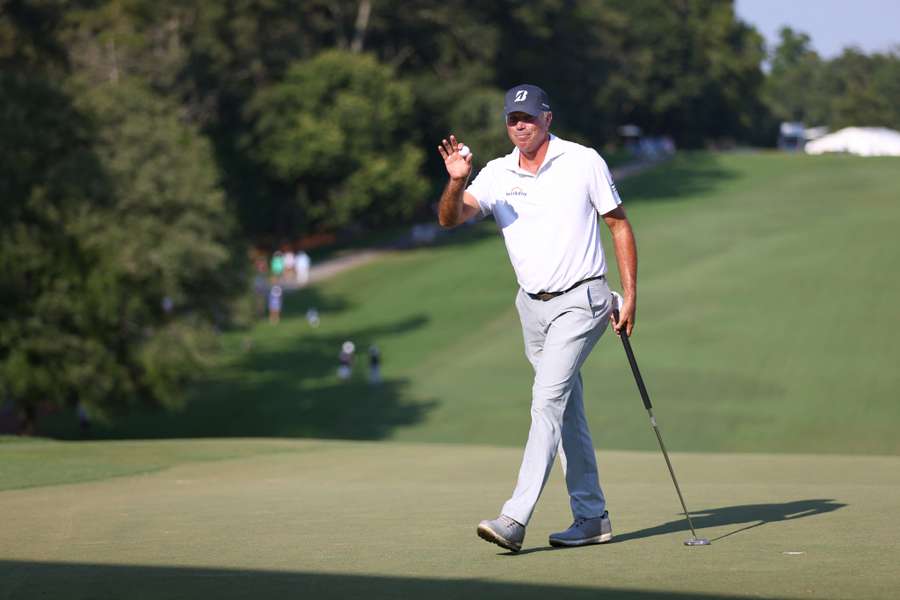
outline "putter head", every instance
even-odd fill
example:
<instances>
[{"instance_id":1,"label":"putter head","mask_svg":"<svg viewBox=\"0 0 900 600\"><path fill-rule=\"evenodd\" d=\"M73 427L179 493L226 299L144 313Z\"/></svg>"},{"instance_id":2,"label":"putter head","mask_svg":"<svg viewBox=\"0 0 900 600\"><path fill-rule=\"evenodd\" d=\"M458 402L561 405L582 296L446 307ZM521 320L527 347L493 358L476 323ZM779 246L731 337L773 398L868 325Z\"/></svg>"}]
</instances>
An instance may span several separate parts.
<instances>
[{"instance_id":1,"label":"putter head","mask_svg":"<svg viewBox=\"0 0 900 600\"><path fill-rule=\"evenodd\" d=\"M613 318L618 322L619 316L619 312L624 303L624 299L619 293L615 291L611 291L611 299L612 303L611 312Z\"/></svg>"},{"instance_id":2,"label":"putter head","mask_svg":"<svg viewBox=\"0 0 900 600\"><path fill-rule=\"evenodd\" d=\"M611 291L612 301L612 307L614 311L619 311L621 308L624 302L622 295L615 291Z\"/></svg>"},{"instance_id":3,"label":"putter head","mask_svg":"<svg viewBox=\"0 0 900 600\"><path fill-rule=\"evenodd\" d=\"M707 546L711 544L709 540L705 538L700 538L694 537L685 541L683 545L690 546Z\"/></svg>"}]
</instances>

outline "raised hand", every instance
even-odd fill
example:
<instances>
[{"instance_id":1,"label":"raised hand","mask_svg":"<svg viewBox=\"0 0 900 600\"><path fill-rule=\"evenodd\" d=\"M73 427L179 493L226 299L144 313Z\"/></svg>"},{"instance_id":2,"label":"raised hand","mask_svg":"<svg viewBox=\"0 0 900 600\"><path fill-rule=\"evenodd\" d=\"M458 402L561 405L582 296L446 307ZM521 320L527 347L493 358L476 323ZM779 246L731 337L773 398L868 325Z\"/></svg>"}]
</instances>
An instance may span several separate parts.
<instances>
[{"instance_id":1,"label":"raised hand","mask_svg":"<svg viewBox=\"0 0 900 600\"><path fill-rule=\"evenodd\" d=\"M464 157L459 152L464 145L457 140L452 133L448 139L443 139L438 149L444 161L449 177L456 180L464 180L468 178L471 172L473 155L471 153Z\"/></svg>"}]
</instances>

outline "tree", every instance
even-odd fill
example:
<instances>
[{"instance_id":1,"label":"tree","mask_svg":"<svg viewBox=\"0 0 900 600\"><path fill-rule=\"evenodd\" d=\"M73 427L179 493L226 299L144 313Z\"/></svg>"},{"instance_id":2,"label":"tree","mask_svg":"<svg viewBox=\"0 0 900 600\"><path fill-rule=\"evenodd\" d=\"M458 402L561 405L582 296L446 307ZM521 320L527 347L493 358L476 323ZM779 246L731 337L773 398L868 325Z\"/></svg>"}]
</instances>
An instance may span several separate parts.
<instances>
[{"instance_id":1,"label":"tree","mask_svg":"<svg viewBox=\"0 0 900 600\"><path fill-rule=\"evenodd\" d=\"M231 299L241 291L243 265L239 262L243 254L233 240L234 224L219 185L219 176L209 144L195 129L180 122L176 105L154 94L139 82L125 81L88 91L80 96L98 121L97 153L112 185L108 205L87 210L73 226L86 251L97 259L96 276L104 282L102 286L118 296L114 303L107 303L93 328L106 334L105 346L118 349L118 356L129 365L129 386L150 403L177 404L184 385L204 363L213 347L214 328L225 324ZM119 399L97 398L94 403Z\"/></svg>"},{"instance_id":2,"label":"tree","mask_svg":"<svg viewBox=\"0 0 900 600\"><path fill-rule=\"evenodd\" d=\"M392 70L369 55L333 50L308 61L300 61L291 66L282 82L260 91L248 105L248 114L253 123L252 134L245 139L245 148L267 173L292 192L282 211L281 231L285 233L322 226L339 227L355 223L375 225L409 217L426 196L427 184L419 173L423 158L423 150L409 142L405 134L405 127L412 114L413 100L410 85L396 80Z\"/></svg>"},{"instance_id":3,"label":"tree","mask_svg":"<svg viewBox=\"0 0 900 600\"><path fill-rule=\"evenodd\" d=\"M500 40L498 53L494 60L497 65L494 82L502 91L523 82L536 83L549 93L554 110L554 130L567 137L598 146L614 139L619 114L619 103L624 100L617 85L617 77L628 77L627 56L623 53L626 23L624 13L610 3L599 0L541 0L527 3L508 1L490 4L495 8L490 19L496 26Z\"/></svg>"},{"instance_id":4,"label":"tree","mask_svg":"<svg viewBox=\"0 0 900 600\"><path fill-rule=\"evenodd\" d=\"M897 51L867 55L855 48L847 48L837 57L828 61L822 60L812 48L809 36L786 27L780 31L780 42L772 54L771 67L764 90L764 99L774 116L781 120L796 120L815 125L826 125L833 130L849 126L867 126L900 127L900 109L894 100L900 93L900 55Z\"/></svg>"},{"instance_id":5,"label":"tree","mask_svg":"<svg viewBox=\"0 0 900 600\"><path fill-rule=\"evenodd\" d=\"M733 3L720 0L679 0L674 2L658 3L611 0L610 4L627 18L625 54L627 72L632 79L623 95L633 99L618 115L618 122L634 122L649 133L673 135L679 145L696 147L717 138L745 139L751 135L762 113L758 94L764 79L760 65L764 56L762 35L735 17Z\"/></svg>"},{"instance_id":6,"label":"tree","mask_svg":"<svg viewBox=\"0 0 900 600\"><path fill-rule=\"evenodd\" d=\"M69 394L68 382L59 377L61 348L77 346L56 317L65 305L68 285L60 273L79 270L82 264L77 242L65 229L68 217L76 213L93 191L104 188L103 172L90 146L92 131L83 115L74 106L71 96L57 83L68 71L66 51L57 38L63 12L54 3L26 2L6 2L0 17L0 132L0 265L0 402L15 401L31 429L40 400L64 402Z\"/></svg>"},{"instance_id":7,"label":"tree","mask_svg":"<svg viewBox=\"0 0 900 600\"><path fill-rule=\"evenodd\" d=\"M812 49L810 37L805 33L797 32L788 27L784 27L779 32L780 40L771 57L771 69L764 86L763 97L770 110L777 119L783 121L801 121L810 124L821 124L825 122L828 112L828 98L822 94L822 61L816 52Z\"/></svg>"},{"instance_id":8,"label":"tree","mask_svg":"<svg viewBox=\"0 0 900 600\"><path fill-rule=\"evenodd\" d=\"M40 401L63 403L68 399L73 379L86 386L90 382L68 368L78 369L84 348L77 335L70 335L69 301L73 286L80 285L80 275L87 266L76 239L66 229L67 224L94 190L102 189L105 183L97 158L90 150L90 129L67 95L55 85L41 78L7 73L0 75L0 143L0 195L3 199L0 217L0 401L13 400L23 412L28 430L32 426Z\"/></svg>"},{"instance_id":9,"label":"tree","mask_svg":"<svg viewBox=\"0 0 900 600\"><path fill-rule=\"evenodd\" d=\"M140 85L126 80L81 92L77 103L57 88L38 79L5 80L0 101L4 132L0 153L3 158L6 206L0 239L0 393L20 406L31 429L39 405L83 404L97 415L112 414L140 401L171 406L178 403L184 385L203 364L213 346L213 326L227 316L228 300L241 288L229 243L231 227L208 144L193 130L177 121L175 108Z\"/></svg>"},{"instance_id":10,"label":"tree","mask_svg":"<svg viewBox=\"0 0 900 600\"><path fill-rule=\"evenodd\" d=\"M900 128L900 109L896 101L900 88L900 53L878 54L867 55L854 48L847 48L839 56L825 64L822 76L822 85L827 94L828 124L833 129L851 126L875 126Z\"/></svg>"}]
</instances>

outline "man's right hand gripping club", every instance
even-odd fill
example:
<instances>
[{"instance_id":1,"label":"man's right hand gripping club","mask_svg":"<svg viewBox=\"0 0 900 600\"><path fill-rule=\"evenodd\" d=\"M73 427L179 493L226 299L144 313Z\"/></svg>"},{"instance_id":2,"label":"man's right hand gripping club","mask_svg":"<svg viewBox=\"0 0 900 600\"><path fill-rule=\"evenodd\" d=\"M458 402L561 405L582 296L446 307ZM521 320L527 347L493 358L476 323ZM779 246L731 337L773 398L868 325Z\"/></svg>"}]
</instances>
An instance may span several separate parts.
<instances>
[{"instance_id":1,"label":"man's right hand gripping club","mask_svg":"<svg viewBox=\"0 0 900 600\"><path fill-rule=\"evenodd\" d=\"M633 299L627 301L617 292L613 292L614 302L614 307L610 317L610 323L617 335L620 335L624 331L629 338L633 331L635 316L635 303Z\"/></svg>"}]
</instances>

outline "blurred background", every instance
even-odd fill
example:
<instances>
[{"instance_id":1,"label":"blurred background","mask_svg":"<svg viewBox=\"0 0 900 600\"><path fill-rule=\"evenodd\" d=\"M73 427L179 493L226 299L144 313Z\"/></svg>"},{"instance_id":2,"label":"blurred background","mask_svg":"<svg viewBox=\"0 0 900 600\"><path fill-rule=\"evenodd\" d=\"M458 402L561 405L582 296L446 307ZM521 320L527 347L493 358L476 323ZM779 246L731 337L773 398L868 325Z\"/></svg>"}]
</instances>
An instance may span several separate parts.
<instances>
[{"instance_id":1,"label":"blurred background","mask_svg":"<svg viewBox=\"0 0 900 600\"><path fill-rule=\"evenodd\" d=\"M895 266L897 160L801 156L805 147L851 127L843 152L890 154L892 131L900 128L900 49L888 42L817 50L819 41L767 2L590 0L475 1L315 0L0 0L0 432L72 438L254 435L520 443L527 431L529 374L512 305L515 284L501 244L488 223L445 234L435 227L434 206L446 177L435 145L451 131L473 148L477 167L509 150L502 117L503 90L526 80L543 86L553 101L555 134L597 148L622 177L623 196L636 225L647 292L643 316L645 376L668 396L695 400L672 409L679 448L809 450L841 419L850 433L833 451L895 452L896 344L891 337L848 347L854 333L835 324L852 315L849 299L826 288L835 273L856 272L863 287ZM609 429L611 415L629 409L636 424L597 438L600 445L653 448L617 347L607 339L587 382L612 393L592 424ZM866 209L885 234L848 237L847 203ZM781 332L766 332L765 285L791 314ZM895 283L866 288L872 311L884 311L898 297ZM897 6L864 2L872 28L897 21ZM858 395L868 408L862 417L839 402ZM496 438L490 423L510 418L516 427ZM811 19L835 3L803 3ZM673 294L692 299L693 312L672 305ZM804 241L777 236L807 229ZM878 374L862 379L854 365ZM775 202L753 209L760 196ZM680 272L678 288L665 278ZM882 324L893 332L896 315Z\"/></svg>"}]
</instances>

